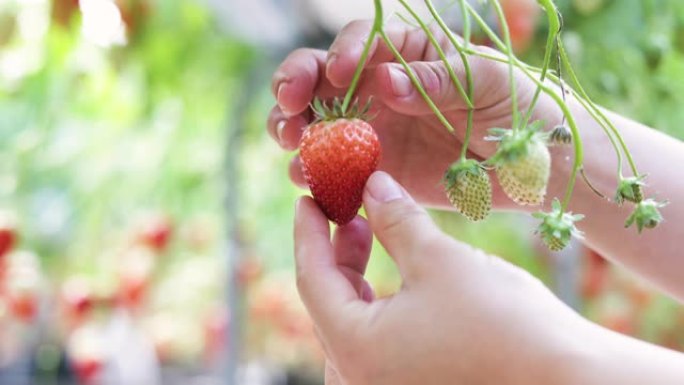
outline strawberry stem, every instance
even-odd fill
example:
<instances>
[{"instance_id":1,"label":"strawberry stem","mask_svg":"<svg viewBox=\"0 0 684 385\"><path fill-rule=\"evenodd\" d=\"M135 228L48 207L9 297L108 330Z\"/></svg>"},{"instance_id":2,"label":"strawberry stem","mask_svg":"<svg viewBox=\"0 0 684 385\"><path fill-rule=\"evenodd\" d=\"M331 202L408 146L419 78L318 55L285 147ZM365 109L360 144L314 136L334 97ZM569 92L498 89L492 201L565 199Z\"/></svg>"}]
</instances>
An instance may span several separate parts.
<instances>
[{"instance_id":1,"label":"strawberry stem","mask_svg":"<svg viewBox=\"0 0 684 385\"><path fill-rule=\"evenodd\" d=\"M348 108L352 100L354 94L358 86L358 83L365 67L371 47L377 34L382 31L383 25L383 10L381 0L374 0L375 12L375 16L373 25L366 42L361 56L350 85L345 96L342 106L342 113L346 114Z\"/></svg>"},{"instance_id":2,"label":"strawberry stem","mask_svg":"<svg viewBox=\"0 0 684 385\"><path fill-rule=\"evenodd\" d=\"M405 0L398 0L401 5L406 9L426 34L432 46L433 46L444 65L452 82L461 96L466 102L469 109L473 109L473 104L470 98L466 93L452 66L449 62L444 51L439 43L430 29L417 13L407 4ZM430 1L426 1L427 4Z\"/></svg>"},{"instance_id":3,"label":"strawberry stem","mask_svg":"<svg viewBox=\"0 0 684 385\"><path fill-rule=\"evenodd\" d=\"M453 127L429 96L413 71L401 54L394 45L384 30L380 30L379 33L381 37L394 56L397 61L399 61L405 71L413 84L431 110L442 124L452 133L455 132Z\"/></svg>"},{"instance_id":4,"label":"strawberry stem","mask_svg":"<svg viewBox=\"0 0 684 385\"><path fill-rule=\"evenodd\" d=\"M559 107L566 118L573 135L574 155L574 162L565 195L562 204L563 211L567 211L574 189L579 171L582 167L583 161L583 145L576 122L563 98L547 86L531 73L529 69L512 55L511 47L504 44L496 35L486 23L469 4L466 4L468 10L482 29L487 35L497 46L501 50L508 54L509 60L509 65L514 65L540 87L542 91L552 98Z\"/></svg>"},{"instance_id":5,"label":"strawberry stem","mask_svg":"<svg viewBox=\"0 0 684 385\"><path fill-rule=\"evenodd\" d=\"M615 126L599 108L593 102L581 85L572 67L566 51L561 41L558 47L561 59L570 77L581 96L587 102L591 108L600 118L595 120L605 129L604 124L610 129L622 148L630 166L632 172L635 177L640 175L630 152L624 140ZM618 174L621 181L623 179L622 170L622 159L620 149L616 146L614 141L611 136L611 142L615 148L618 159ZM610 135L606 130L606 134L610 136Z\"/></svg>"},{"instance_id":6,"label":"strawberry stem","mask_svg":"<svg viewBox=\"0 0 684 385\"><path fill-rule=\"evenodd\" d=\"M459 54L463 63L466 75L468 92L467 100L469 101L468 106L467 125L461 153L461 160L465 162L467 155L467 151L472 133L473 129L474 113L475 109L474 90L474 84L472 72L465 50L458 42L453 33L446 24L434 7L431 0L425 0L425 4L433 17ZM464 20L464 36L466 36L464 44L467 46L470 35L470 22L467 13L463 12ZM465 0L460 0L462 9L465 9Z\"/></svg>"},{"instance_id":7,"label":"strawberry stem","mask_svg":"<svg viewBox=\"0 0 684 385\"><path fill-rule=\"evenodd\" d=\"M551 62L551 57L555 44L557 36L561 33L562 25L557 9L551 0L538 0L544 9L547 15L549 24L549 31L548 35L540 80L544 82ZM534 95L524 119L523 123L526 124L530 121L533 112L541 92L541 88L537 87Z\"/></svg>"},{"instance_id":8,"label":"strawberry stem","mask_svg":"<svg viewBox=\"0 0 684 385\"><path fill-rule=\"evenodd\" d=\"M505 42L507 48L505 53L508 55L509 74L509 78L511 93L511 100L513 127L514 130L519 129L519 116L517 94L516 84L514 74L514 64L516 61L515 56L513 52L510 31L502 8L498 0L490 0L490 2L494 7L501 26Z\"/></svg>"}]
</instances>

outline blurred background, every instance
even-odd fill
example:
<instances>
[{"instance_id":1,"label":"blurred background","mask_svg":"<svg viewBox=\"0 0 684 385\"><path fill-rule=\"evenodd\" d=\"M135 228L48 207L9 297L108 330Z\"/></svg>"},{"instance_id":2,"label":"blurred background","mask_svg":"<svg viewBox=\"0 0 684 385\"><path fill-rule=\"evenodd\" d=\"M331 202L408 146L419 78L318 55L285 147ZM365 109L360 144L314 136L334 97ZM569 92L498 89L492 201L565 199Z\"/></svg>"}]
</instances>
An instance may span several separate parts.
<instances>
[{"instance_id":1,"label":"blurred background","mask_svg":"<svg viewBox=\"0 0 684 385\"><path fill-rule=\"evenodd\" d=\"M277 63L297 46L327 46L338 29L351 19L373 17L370 0L0 0L0 384L322 384L322 356L295 290L291 236L294 199L303 192L290 184L286 175L290 154L282 153L265 132L265 120L273 102L268 81ZM566 21L564 38L585 89L601 104L681 139L684 133L684 3L679 0L557 0ZM684 351L684 309L577 243L564 254L548 255L534 237L534 223L524 216L498 213L483 223L469 224L456 214L434 212L435 219L450 234L518 264L539 277L582 314L612 329ZM518 54L537 65L542 58L546 27L534 0L502 0ZM390 293L401 285L390 259L379 246L374 249L368 276L379 295ZM439 2L454 30L459 28L458 7L446 0ZM387 0L388 10L399 9Z\"/></svg>"}]
</instances>

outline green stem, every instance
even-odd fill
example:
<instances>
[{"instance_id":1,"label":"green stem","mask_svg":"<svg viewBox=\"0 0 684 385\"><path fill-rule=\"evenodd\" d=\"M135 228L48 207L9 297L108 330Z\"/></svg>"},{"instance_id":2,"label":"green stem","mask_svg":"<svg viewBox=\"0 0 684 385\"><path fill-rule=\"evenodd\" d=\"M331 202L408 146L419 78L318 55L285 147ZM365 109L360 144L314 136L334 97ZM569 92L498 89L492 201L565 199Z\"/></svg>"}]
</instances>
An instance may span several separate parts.
<instances>
[{"instance_id":1,"label":"green stem","mask_svg":"<svg viewBox=\"0 0 684 385\"><path fill-rule=\"evenodd\" d=\"M374 0L375 12L375 17L373 25L366 42L349 88L348 89L342 105L342 110L343 114L346 113L353 96L357 88L360 79L366 64L370 49L375 39L376 34L382 31L383 23L383 10L381 0Z\"/></svg>"},{"instance_id":2,"label":"green stem","mask_svg":"<svg viewBox=\"0 0 684 385\"><path fill-rule=\"evenodd\" d=\"M572 67L566 51L563 44L559 41L558 49L567 72L571 78L582 98L586 100L594 111L601 119L596 122L601 123L601 120L606 124L619 143L628 161L628 163L634 176L639 176L638 170L630 152L619 131L601 110L595 105L581 85ZM618 173L621 180L622 178L622 166L620 150L616 147L616 151L618 155ZM607 131L606 134L610 135Z\"/></svg>"},{"instance_id":3,"label":"green stem","mask_svg":"<svg viewBox=\"0 0 684 385\"><path fill-rule=\"evenodd\" d=\"M473 109L473 104L463 87L460 81L455 73L451 64L448 60L444 51L430 29L417 13L407 4L405 0L398 0L403 7L407 10L425 33L444 65L449 75L452 82L461 96L466 102L469 109Z\"/></svg>"},{"instance_id":4,"label":"green stem","mask_svg":"<svg viewBox=\"0 0 684 385\"><path fill-rule=\"evenodd\" d=\"M562 204L563 211L567 211L576 182L577 175L583 164L583 146L576 122L563 98L556 93L542 82L528 70L527 66L523 64L513 57L513 59L508 47L501 41L486 23L469 4L465 4L470 12L478 24L482 29L498 47L501 50L508 54L509 59L508 64L513 64L541 88L543 92L550 96L557 104L568 121L568 124L573 135L574 153L574 162L565 195Z\"/></svg>"},{"instance_id":5,"label":"green stem","mask_svg":"<svg viewBox=\"0 0 684 385\"><path fill-rule=\"evenodd\" d=\"M552 1L548 0L538 0L547 14L549 25L549 32L547 38L546 48L544 57L542 70L540 80L543 82L546 78L547 73L551 62L551 57L557 36L560 32L562 28L558 14L558 11ZM525 124L529 123L541 92L541 88L538 87L529 106L523 122Z\"/></svg>"},{"instance_id":6,"label":"green stem","mask_svg":"<svg viewBox=\"0 0 684 385\"><path fill-rule=\"evenodd\" d=\"M509 78L511 93L511 99L513 127L516 131L519 127L519 116L517 94L514 69L515 57L513 51L510 33L506 19L502 8L498 0L490 0L490 2L494 7L501 26L505 42L507 48L505 53L508 55L509 63Z\"/></svg>"},{"instance_id":7,"label":"green stem","mask_svg":"<svg viewBox=\"0 0 684 385\"><path fill-rule=\"evenodd\" d=\"M470 44L471 38L471 21L469 16L467 12L466 4L466 0L460 0L461 11L463 22L463 27L464 49L468 49Z\"/></svg>"},{"instance_id":8,"label":"green stem","mask_svg":"<svg viewBox=\"0 0 684 385\"><path fill-rule=\"evenodd\" d=\"M381 30L379 33L381 37L396 59L402 66L416 89L420 94L428 106L438 119L451 133L455 132L453 127L431 99L414 73L406 61L387 35L385 31Z\"/></svg>"},{"instance_id":9,"label":"green stem","mask_svg":"<svg viewBox=\"0 0 684 385\"><path fill-rule=\"evenodd\" d=\"M473 129L474 113L475 109L474 92L474 82L471 68L467 56L464 51L464 47L461 47L453 33L448 27L437 11L435 10L434 6L430 0L425 0L425 4L433 17L459 54L463 63L467 79L468 97L469 100L466 131L461 150L461 161L465 161ZM468 26L465 29L467 38L463 44L468 44L470 26L469 22L463 24ZM465 9L465 0L460 0L462 9ZM468 18L466 13L463 13L465 18Z\"/></svg>"},{"instance_id":10,"label":"green stem","mask_svg":"<svg viewBox=\"0 0 684 385\"><path fill-rule=\"evenodd\" d=\"M497 47L497 48L503 52L508 51L505 43L501 40L499 38L491 29L487 24L477 12L470 4L466 2L465 6L470 14L483 31L488 37Z\"/></svg>"}]
</instances>

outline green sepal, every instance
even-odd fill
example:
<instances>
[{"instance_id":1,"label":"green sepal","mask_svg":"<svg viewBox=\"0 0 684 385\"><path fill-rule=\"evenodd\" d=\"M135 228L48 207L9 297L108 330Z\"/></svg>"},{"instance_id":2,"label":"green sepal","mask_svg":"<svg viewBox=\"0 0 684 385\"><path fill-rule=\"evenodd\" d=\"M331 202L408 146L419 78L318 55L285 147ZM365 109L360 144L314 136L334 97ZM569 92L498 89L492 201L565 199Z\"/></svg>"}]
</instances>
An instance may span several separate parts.
<instances>
[{"instance_id":1,"label":"green sepal","mask_svg":"<svg viewBox=\"0 0 684 385\"><path fill-rule=\"evenodd\" d=\"M487 163L495 166L518 158L526 155L528 152L529 145L535 141L540 141L546 145L548 135L541 132L544 124L542 121L536 121L519 130L497 128L489 128L490 136L485 137L485 140L499 142L496 153L491 158L487 160Z\"/></svg>"},{"instance_id":2,"label":"green sepal","mask_svg":"<svg viewBox=\"0 0 684 385\"><path fill-rule=\"evenodd\" d=\"M616 203L622 205L626 201L639 204L643 199L643 186L645 186L644 180L647 175L639 175L641 176L624 178L620 180L614 199Z\"/></svg>"},{"instance_id":3,"label":"green sepal","mask_svg":"<svg viewBox=\"0 0 684 385\"><path fill-rule=\"evenodd\" d=\"M545 244L553 251L560 251L568 245L572 237L581 237L581 232L576 228L575 223L583 219L585 215L568 213L565 213L559 200L555 199L552 203L552 208L550 212L539 212L531 214L533 217L542 220L537 230Z\"/></svg>"},{"instance_id":4,"label":"green sepal","mask_svg":"<svg viewBox=\"0 0 684 385\"><path fill-rule=\"evenodd\" d=\"M652 199L646 199L635 205L635 209L625 222L625 228L629 228L632 224L636 224L638 232L641 233L644 228L651 229L655 228L663 221L663 217L659 210L661 208L666 206L669 202L658 202Z\"/></svg>"},{"instance_id":5,"label":"green sepal","mask_svg":"<svg viewBox=\"0 0 684 385\"><path fill-rule=\"evenodd\" d=\"M316 117L316 121L334 121L340 119L360 119L368 122L374 118L368 115L368 114L372 105L372 96L362 107L358 99L358 98L351 104L347 111L343 110L343 103L341 99L336 97L330 101L323 101L319 98L315 98L310 106Z\"/></svg>"}]
</instances>

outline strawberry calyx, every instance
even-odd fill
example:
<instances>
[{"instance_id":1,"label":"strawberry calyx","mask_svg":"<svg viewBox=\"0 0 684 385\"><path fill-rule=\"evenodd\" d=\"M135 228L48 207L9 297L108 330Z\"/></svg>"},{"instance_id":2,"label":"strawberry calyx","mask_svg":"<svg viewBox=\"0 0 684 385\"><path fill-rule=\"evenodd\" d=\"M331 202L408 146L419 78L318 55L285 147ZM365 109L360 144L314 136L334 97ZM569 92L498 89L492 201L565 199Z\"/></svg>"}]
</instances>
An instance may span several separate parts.
<instances>
[{"instance_id":1,"label":"strawberry calyx","mask_svg":"<svg viewBox=\"0 0 684 385\"><path fill-rule=\"evenodd\" d=\"M315 97L311 107L316 117L316 121L333 121L341 119L350 119L348 120L358 119L368 121L373 119L368 115L372 102L372 98L369 98L367 102L362 106L357 98L346 111L343 107L343 101L337 97L328 102Z\"/></svg>"},{"instance_id":2,"label":"strawberry calyx","mask_svg":"<svg viewBox=\"0 0 684 385\"><path fill-rule=\"evenodd\" d=\"M582 233L575 227L575 222L582 220L585 215L577 214L573 214L569 212L565 213L559 200L555 199L552 204L552 210L549 212L542 212L532 213L533 217L542 220L537 230L545 244L553 251L559 251L567 247L572 237L581 237Z\"/></svg>"},{"instance_id":3,"label":"strawberry calyx","mask_svg":"<svg viewBox=\"0 0 684 385\"><path fill-rule=\"evenodd\" d=\"M449 167L444 176L442 180L448 189L449 188L456 183L457 180L461 178L466 174L471 174L475 176L479 176L485 172L485 167L479 162L475 160L471 159L466 159L454 163Z\"/></svg>"},{"instance_id":4,"label":"strawberry calyx","mask_svg":"<svg viewBox=\"0 0 684 385\"><path fill-rule=\"evenodd\" d=\"M499 142L496 154L486 162L495 165L499 165L516 159L526 155L534 142L540 142L546 145L548 136L540 131L543 125L542 121L536 121L519 130L497 128L490 128L489 131L491 135L484 138L488 141Z\"/></svg>"},{"instance_id":5,"label":"strawberry calyx","mask_svg":"<svg viewBox=\"0 0 684 385\"><path fill-rule=\"evenodd\" d=\"M640 176L624 178L620 180L616 194L614 198L615 202L621 205L626 201L632 202L638 204L643 200L643 186L645 186L644 181L647 175L640 175Z\"/></svg>"},{"instance_id":6,"label":"strawberry calyx","mask_svg":"<svg viewBox=\"0 0 684 385\"><path fill-rule=\"evenodd\" d=\"M663 221L663 217L659 210L661 208L666 206L669 202L658 202L652 199L646 199L636 204L634 210L625 223L625 228L629 228L632 224L636 224L638 232L641 233L644 228L651 229L655 228Z\"/></svg>"}]
</instances>

